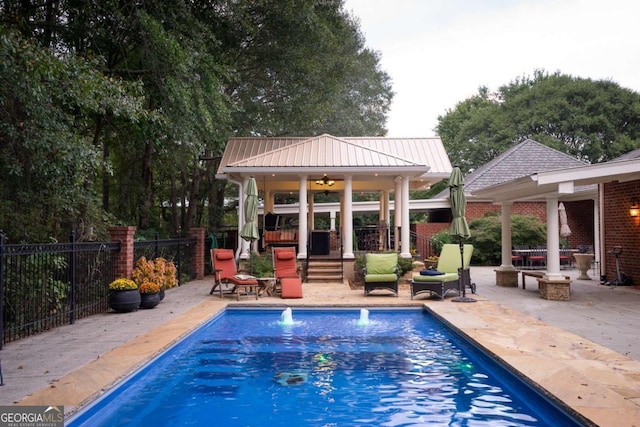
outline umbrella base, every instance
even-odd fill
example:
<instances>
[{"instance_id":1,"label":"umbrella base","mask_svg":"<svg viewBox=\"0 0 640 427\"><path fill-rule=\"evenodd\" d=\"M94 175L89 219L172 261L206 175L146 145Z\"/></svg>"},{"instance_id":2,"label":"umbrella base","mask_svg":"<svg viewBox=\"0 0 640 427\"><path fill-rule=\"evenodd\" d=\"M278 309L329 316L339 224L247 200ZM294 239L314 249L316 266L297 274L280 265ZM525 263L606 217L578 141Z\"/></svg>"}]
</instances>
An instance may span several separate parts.
<instances>
[{"instance_id":1,"label":"umbrella base","mask_svg":"<svg viewBox=\"0 0 640 427\"><path fill-rule=\"evenodd\" d=\"M462 302L464 303L477 302L477 300L473 298L464 296L460 296L462 297L456 297L452 298L452 301L455 302Z\"/></svg>"}]
</instances>

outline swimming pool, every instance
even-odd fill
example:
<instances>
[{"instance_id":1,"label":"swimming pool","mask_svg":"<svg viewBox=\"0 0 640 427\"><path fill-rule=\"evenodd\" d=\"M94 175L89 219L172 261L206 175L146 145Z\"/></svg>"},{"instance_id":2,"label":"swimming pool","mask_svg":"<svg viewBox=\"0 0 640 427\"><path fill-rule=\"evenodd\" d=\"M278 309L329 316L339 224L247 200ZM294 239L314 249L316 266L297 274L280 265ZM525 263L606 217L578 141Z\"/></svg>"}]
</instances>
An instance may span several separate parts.
<instances>
[{"instance_id":1,"label":"swimming pool","mask_svg":"<svg viewBox=\"0 0 640 427\"><path fill-rule=\"evenodd\" d=\"M374 426L469 425L513 426L580 425L578 421L467 342L427 312L420 309L370 309L367 317L357 309L294 309L289 319L281 309L234 309L228 308L123 382L117 387L68 421L68 426L183 426Z\"/></svg>"}]
</instances>

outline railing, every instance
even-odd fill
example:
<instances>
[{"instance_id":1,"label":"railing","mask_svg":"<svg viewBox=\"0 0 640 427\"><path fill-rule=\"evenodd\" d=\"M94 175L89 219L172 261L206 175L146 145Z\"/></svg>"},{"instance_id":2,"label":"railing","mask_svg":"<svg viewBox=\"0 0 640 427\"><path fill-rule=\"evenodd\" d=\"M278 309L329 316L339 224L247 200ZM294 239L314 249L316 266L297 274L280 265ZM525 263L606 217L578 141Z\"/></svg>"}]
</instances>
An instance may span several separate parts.
<instances>
[{"instance_id":1,"label":"railing","mask_svg":"<svg viewBox=\"0 0 640 427\"><path fill-rule=\"evenodd\" d=\"M75 320L108 311L108 284L116 278L116 260L120 250L120 242L76 242L72 233L69 243L35 244L4 244L4 237L0 232L0 350L4 343L10 342L67 324L73 324ZM156 240L134 242L134 259L144 256L151 259L159 257L174 261L178 270L178 282L194 278L192 257L204 255L192 252L196 239L186 238Z\"/></svg>"},{"instance_id":2,"label":"railing","mask_svg":"<svg viewBox=\"0 0 640 427\"><path fill-rule=\"evenodd\" d=\"M192 257L197 255L192 253L192 248L197 240L193 238L183 238L167 239L159 240L157 233L155 240L141 241L134 242L134 259L138 259L143 256L148 259L152 259L160 257L173 262L177 269L178 285L183 284L183 279L190 280L196 278L192 268ZM205 254L197 254L202 257Z\"/></svg>"},{"instance_id":3,"label":"railing","mask_svg":"<svg viewBox=\"0 0 640 427\"><path fill-rule=\"evenodd\" d=\"M0 349L5 342L9 342L67 324L73 324L77 319L108 311L108 284L114 279L115 271L114 253L120 249L119 243L109 242L104 243L76 242L72 233L70 243L38 244L4 244L4 237L0 234L0 337Z\"/></svg>"},{"instance_id":4,"label":"railing","mask_svg":"<svg viewBox=\"0 0 640 427\"><path fill-rule=\"evenodd\" d=\"M395 250L400 248L395 248L395 233L392 228L387 234L381 234L378 227L372 226L367 227L360 227L354 228L355 241L354 244L354 252L357 254L382 252L390 250ZM411 230L409 234L410 242L410 249L414 257L421 260L433 255L438 255L433 253L430 238L422 235L417 234Z\"/></svg>"}]
</instances>

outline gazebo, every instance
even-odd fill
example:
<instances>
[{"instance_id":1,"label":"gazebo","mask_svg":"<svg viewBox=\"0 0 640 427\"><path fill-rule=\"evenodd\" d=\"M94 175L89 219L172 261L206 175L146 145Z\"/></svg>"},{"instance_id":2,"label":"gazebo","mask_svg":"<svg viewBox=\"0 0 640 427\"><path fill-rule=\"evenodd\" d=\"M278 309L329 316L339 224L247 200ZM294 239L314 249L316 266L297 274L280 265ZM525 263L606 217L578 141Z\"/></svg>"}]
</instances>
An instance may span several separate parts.
<instances>
[{"instance_id":1,"label":"gazebo","mask_svg":"<svg viewBox=\"0 0 640 427\"><path fill-rule=\"evenodd\" d=\"M233 138L229 139L216 174L216 179L225 179L238 186L238 199L244 200L244 188L249 177L255 178L264 201L264 212L274 212L274 195L280 193L298 193L297 258L305 260L308 256L307 249L309 236L314 229L314 195L329 190L340 193L339 228L343 249L343 259L354 259L352 199L355 192L374 192L379 194L379 220L389 225L393 206L394 227L399 240L400 257L410 258L409 209L409 190L428 189L433 184L449 177L452 167L441 140L436 138L340 137L325 134L311 137L297 137ZM248 258L249 244L239 240L240 258ZM244 223L244 214L241 203L239 209L239 224ZM389 200L392 192L394 201Z\"/></svg>"}]
</instances>

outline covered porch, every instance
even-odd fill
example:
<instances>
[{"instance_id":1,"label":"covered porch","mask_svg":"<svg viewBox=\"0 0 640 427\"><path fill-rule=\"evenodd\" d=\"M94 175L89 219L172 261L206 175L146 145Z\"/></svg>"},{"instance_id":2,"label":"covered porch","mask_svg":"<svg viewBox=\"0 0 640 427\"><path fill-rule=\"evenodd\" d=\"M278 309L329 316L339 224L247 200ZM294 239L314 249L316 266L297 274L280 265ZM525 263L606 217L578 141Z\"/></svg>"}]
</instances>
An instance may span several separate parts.
<instances>
[{"instance_id":1,"label":"covered porch","mask_svg":"<svg viewBox=\"0 0 640 427\"><path fill-rule=\"evenodd\" d=\"M293 227L275 227L279 234L270 234L268 239L275 239L297 247L297 259L308 259L316 236L324 240L324 233L339 235L341 254L344 260L354 259L358 247L354 230L353 196L357 193L377 193L378 228L392 231L395 239L392 246L398 250L401 257L410 258L409 199L410 190L427 189L433 184L447 178L451 171L451 164L439 138L393 138L373 137L369 138L335 137L327 134L314 137L276 138L233 138L229 140L216 175L217 179L225 179L238 186L238 200L244 200L246 184L251 177L255 178L264 206L265 217L270 214L280 215L275 200L275 194L289 194L293 200L285 209L297 211ZM337 193L340 199L335 211L330 211L330 227L316 228L316 213L314 207L316 194ZM239 258L249 258L249 243L238 239ZM243 204L239 202L238 224L245 222ZM389 247L388 242L379 234L380 248Z\"/></svg>"}]
</instances>

